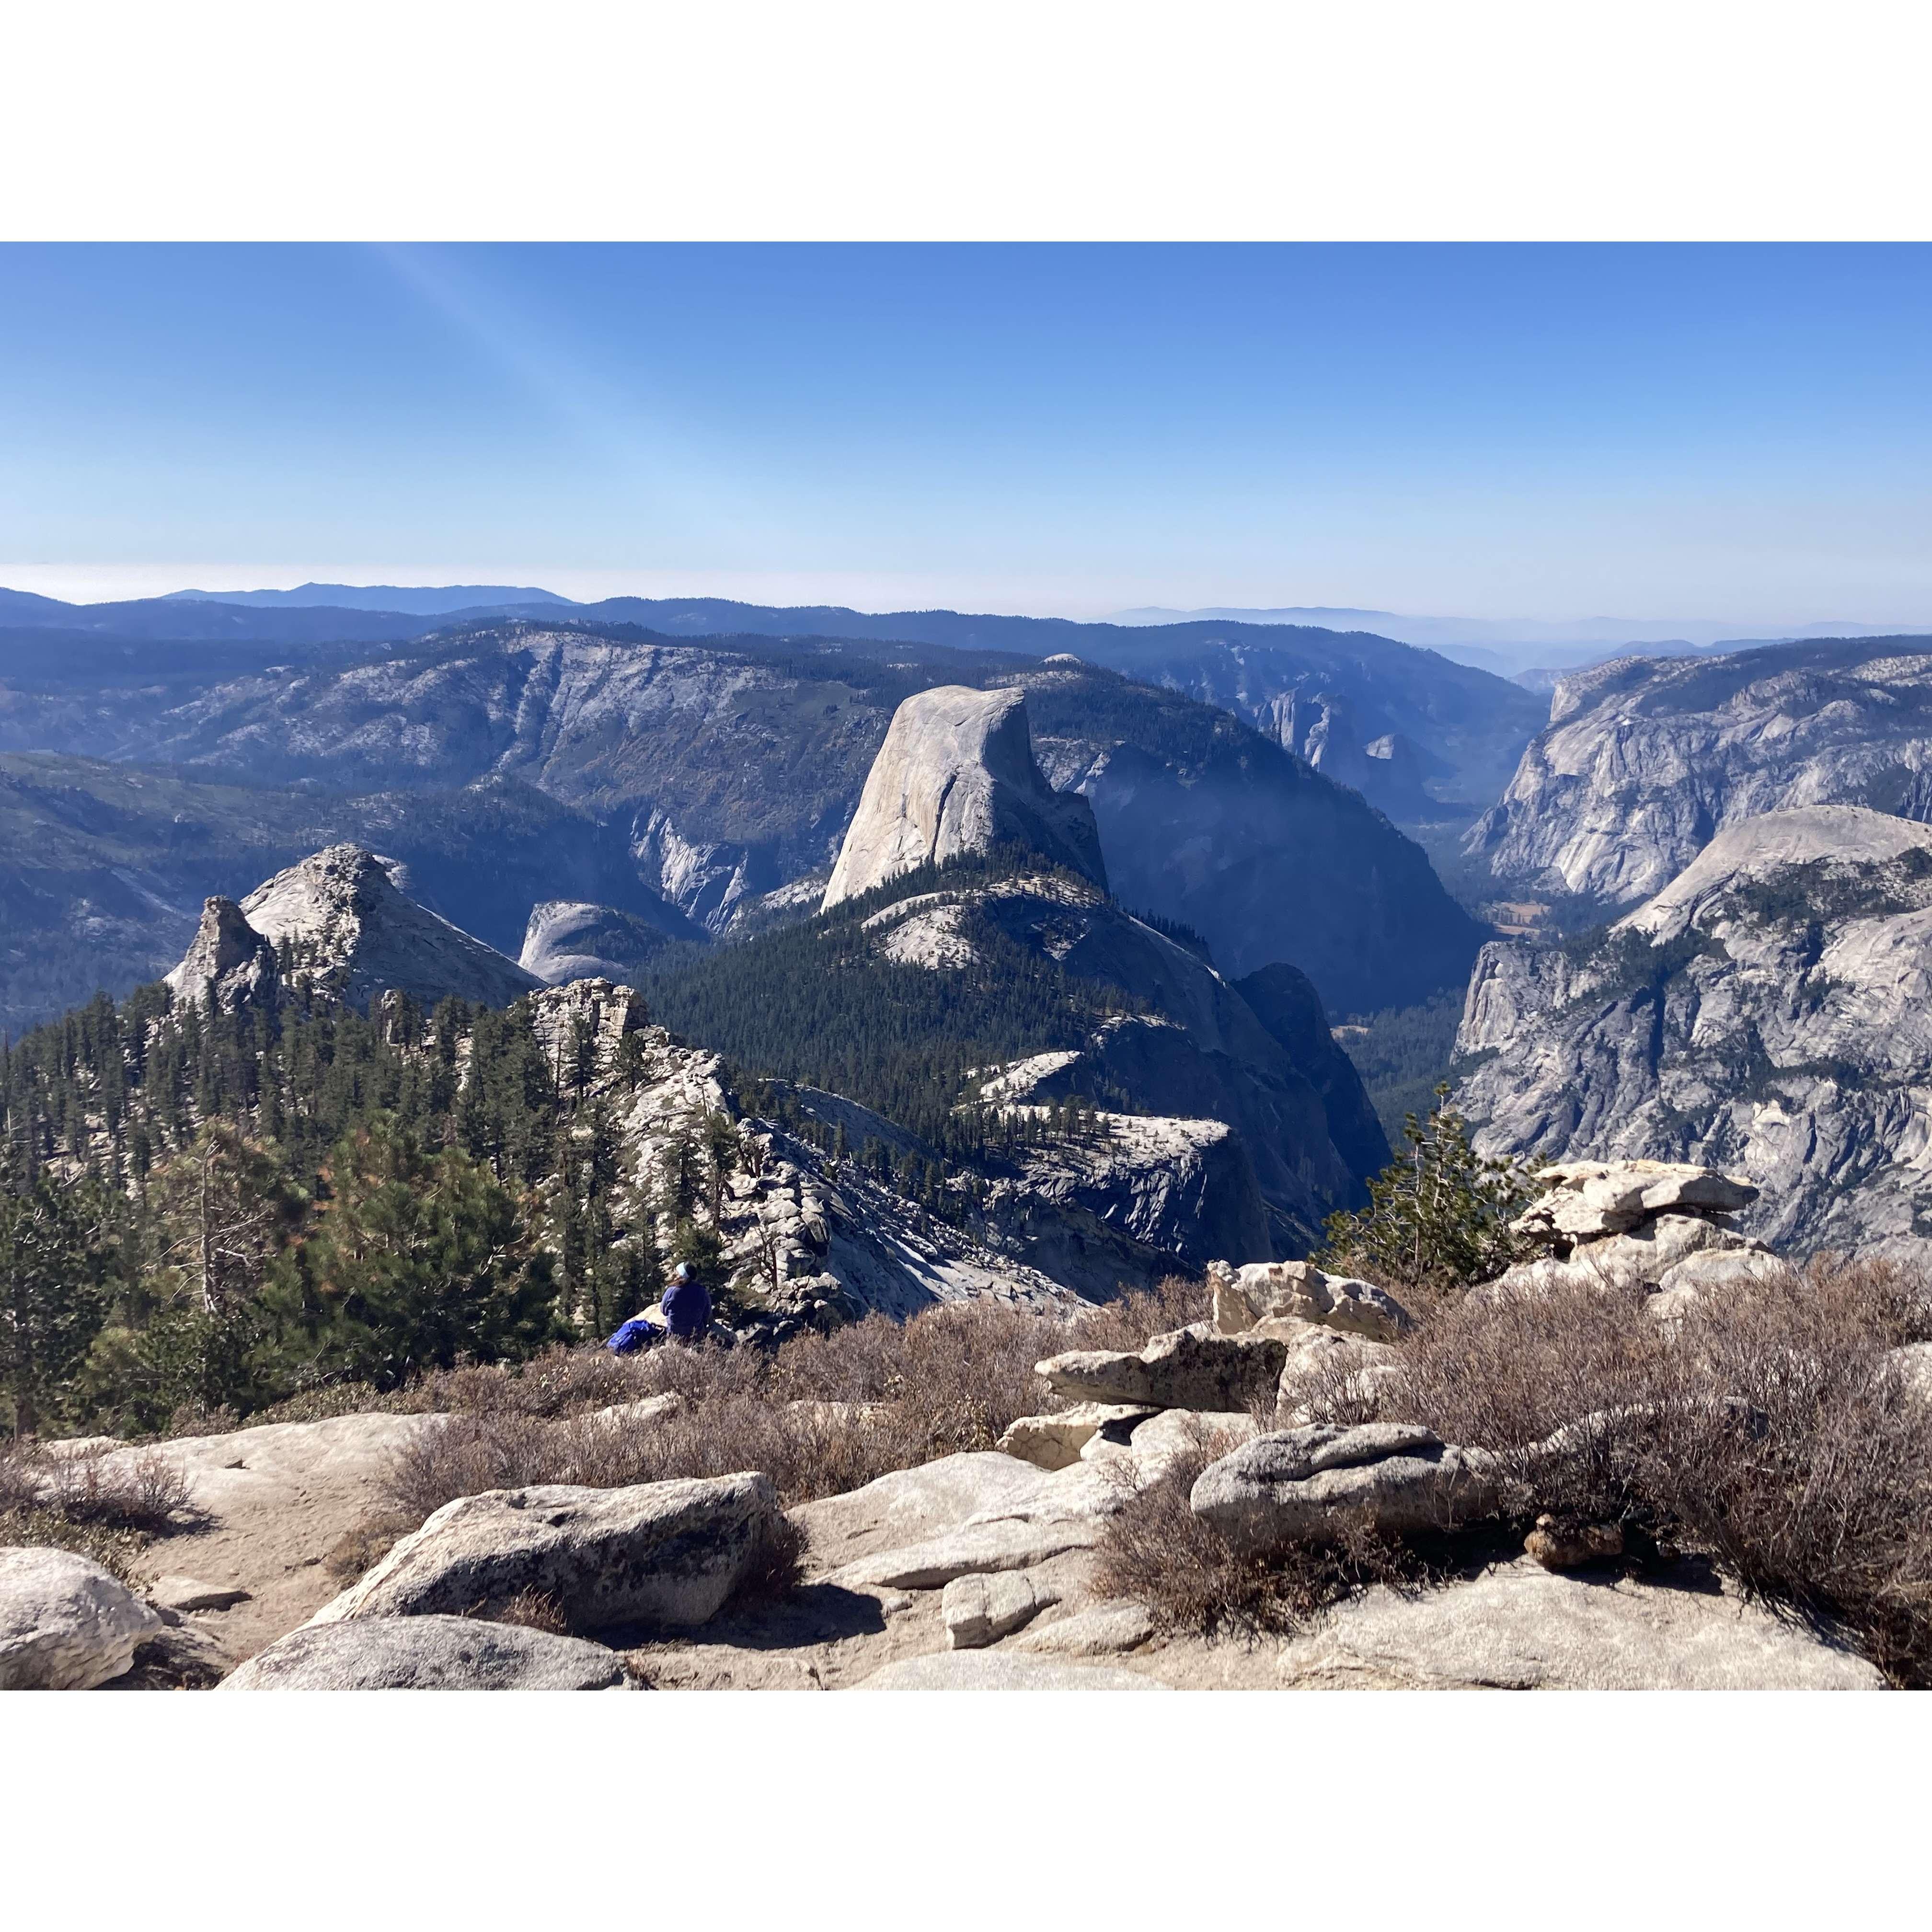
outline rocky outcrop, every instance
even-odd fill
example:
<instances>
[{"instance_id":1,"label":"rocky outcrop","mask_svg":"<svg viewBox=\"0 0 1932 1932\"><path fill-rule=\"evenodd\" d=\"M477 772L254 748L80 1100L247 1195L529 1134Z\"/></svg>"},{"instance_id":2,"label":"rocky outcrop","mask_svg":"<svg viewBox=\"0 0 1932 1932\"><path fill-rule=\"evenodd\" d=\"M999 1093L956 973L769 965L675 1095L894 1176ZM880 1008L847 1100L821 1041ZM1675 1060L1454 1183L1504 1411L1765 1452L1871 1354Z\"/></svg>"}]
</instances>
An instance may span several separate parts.
<instances>
[{"instance_id":1,"label":"rocky outcrop","mask_svg":"<svg viewBox=\"0 0 1932 1932\"><path fill-rule=\"evenodd\" d=\"M1141 1352L1074 1351L1039 1362L1036 1370L1057 1395L1077 1402L1218 1412L1247 1409L1257 1402L1271 1401L1287 1355L1287 1344L1276 1336L1226 1336L1204 1323L1156 1337Z\"/></svg>"},{"instance_id":2,"label":"rocky outcrop","mask_svg":"<svg viewBox=\"0 0 1932 1932\"><path fill-rule=\"evenodd\" d=\"M506 1006L542 982L513 962L407 898L392 878L394 864L356 846L328 847L274 876L239 902L212 897L187 956L166 979L178 998L214 1000L222 1008L274 1001L285 978L362 1012L385 993L404 994L427 1009L451 994L486 1006Z\"/></svg>"},{"instance_id":3,"label":"rocky outcrop","mask_svg":"<svg viewBox=\"0 0 1932 1932\"><path fill-rule=\"evenodd\" d=\"M1810 807L1723 831L1676 881L1613 927L1559 946L1488 946L1472 980L1456 1046L1465 1069L1456 1090L1481 1151L1573 1162L1660 1158L1716 1170L1761 1192L1736 1213L1740 1232L1799 1257L1822 1246L1916 1251L1932 1232L1932 1033L1924 993L1932 983L1932 829L1851 807ZM1680 1261L1710 1242L1695 1226L1665 1230Z\"/></svg>"},{"instance_id":4,"label":"rocky outcrop","mask_svg":"<svg viewBox=\"0 0 1932 1932\"><path fill-rule=\"evenodd\" d=\"M646 962L670 943L670 935L638 916L609 907L578 901L548 900L532 906L518 963L524 970L550 986L593 977L627 982Z\"/></svg>"},{"instance_id":5,"label":"rocky outcrop","mask_svg":"<svg viewBox=\"0 0 1932 1932\"><path fill-rule=\"evenodd\" d=\"M361 1618L494 1613L530 1594L551 1599L573 1629L592 1630L632 1624L687 1628L705 1623L772 1547L779 1521L776 1493L767 1476L746 1474L602 1490L556 1485L485 1492L448 1503L398 1545L359 1582L316 1614L316 1624Z\"/></svg>"},{"instance_id":6,"label":"rocky outcrop","mask_svg":"<svg viewBox=\"0 0 1932 1932\"><path fill-rule=\"evenodd\" d=\"M1563 679L1556 688L1547 727L1531 741L1502 799L1468 834L1468 849L1485 857L1497 879L1519 890L1580 896L1613 907L1658 892L1717 835L1762 815L1827 803L1866 807L1924 819L1932 806L1932 651L1927 640L1896 638L1782 644L1714 658L1621 658Z\"/></svg>"},{"instance_id":7,"label":"rocky outcrop","mask_svg":"<svg viewBox=\"0 0 1932 1932\"><path fill-rule=\"evenodd\" d=\"M1373 1423L1348 1428L1317 1424L1262 1436L1209 1466L1197 1480L1190 1496L1191 1510L1242 1548L1265 1552L1294 1542L1318 1544L1336 1539L1346 1520L1364 1520L1382 1532L1396 1535L1446 1531L1482 1514L1494 1504L1497 1479L1486 1456L1443 1443L1427 1429L1406 1424Z\"/></svg>"},{"instance_id":8,"label":"rocky outcrop","mask_svg":"<svg viewBox=\"0 0 1932 1932\"><path fill-rule=\"evenodd\" d=\"M1222 1334L1252 1334L1268 1323L1310 1324L1379 1342L1393 1342L1413 1324L1407 1311L1388 1291L1364 1280L1330 1274L1310 1262L1246 1264L1238 1269L1217 1261L1208 1270L1214 1294L1214 1326ZM1268 1333L1293 1333L1270 1328Z\"/></svg>"},{"instance_id":9,"label":"rocky outcrop","mask_svg":"<svg viewBox=\"0 0 1932 1932\"><path fill-rule=\"evenodd\" d=\"M182 960L164 978L175 998L200 1004L212 998L219 1010L230 1012L239 1007L272 1005L280 993L275 950L273 944L251 926L236 900L214 896L206 900L200 926Z\"/></svg>"},{"instance_id":10,"label":"rocky outcrop","mask_svg":"<svg viewBox=\"0 0 1932 1932\"><path fill-rule=\"evenodd\" d=\"M1091 806L1082 796L1055 793L1041 776L1034 758L1024 692L941 686L920 693L900 704L869 773L821 904L825 910L916 868L1011 846L1034 854L1105 885L1105 872Z\"/></svg>"},{"instance_id":11,"label":"rocky outcrop","mask_svg":"<svg viewBox=\"0 0 1932 1932\"><path fill-rule=\"evenodd\" d=\"M128 1671L138 1646L162 1630L162 1618L100 1564L73 1552L54 1547L0 1548L0 1690L87 1690L107 1682Z\"/></svg>"},{"instance_id":12,"label":"rocky outcrop","mask_svg":"<svg viewBox=\"0 0 1932 1932\"><path fill-rule=\"evenodd\" d=\"M1514 1232L1544 1250L1538 1257L1517 1263L1478 1293L1546 1289L1562 1285L1638 1288L1660 1297L1654 1312L1674 1315L1688 1299L1742 1274L1784 1268L1772 1250L1737 1232L1733 1216L1758 1198L1759 1189L1708 1167L1634 1159L1616 1162L1576 1161L1544 1167L1536 1177L1548 1190L1511 1224Z\"/></svg>"},{"instance_id":13,"label":"rocky outcrop","mask_svg":"<svg viewBox=\"0 0 1932 1932\"><path fill-rule=\"evenodd\" d=\"M1556 1246L1565 1258L1577 1246L1606 1238L1633 1235L1666 1218L1708 1217L1714 1222L1749 1205L1758 1196L1759 1189L1706 1166L1634 1159L1611 1162L1584 1161L1552 1164L1540 1170L1536 1178L1546 1192L1511 1224L1514 1232Z\"/></svg>"},{"instance_id":14,"label":"rocky outcrop","mask_svg":"<svg viewBox=\"0 0 1932 1932\"><path fill-rule=\"evenodd\" d=\"M465 1616L426 1615L370 1618L346 1622L311 1624L294 1630L243 1664L218 1687L223 1690L586 1690L628 1688L629 1682L617 1654L601 1645L550 1632Z\"/></svg>"},{"instance_id":15,"label":"rocky outcrop","mask_svg":"<svg viewBox=\"0 0 1932 1932\"><path fill-rule=\"evenodd\" d=\"M997 1445L1000 1450L1048 1472L1067 1467L1082 1460L1090 1444L1096 1441L1124 1444L1129 1443L1136 1427L1162 1411L1148 1405L1081 1402L1054 1413L1017 1418L1001 1435Z\"/></svg>"}]
</instances>

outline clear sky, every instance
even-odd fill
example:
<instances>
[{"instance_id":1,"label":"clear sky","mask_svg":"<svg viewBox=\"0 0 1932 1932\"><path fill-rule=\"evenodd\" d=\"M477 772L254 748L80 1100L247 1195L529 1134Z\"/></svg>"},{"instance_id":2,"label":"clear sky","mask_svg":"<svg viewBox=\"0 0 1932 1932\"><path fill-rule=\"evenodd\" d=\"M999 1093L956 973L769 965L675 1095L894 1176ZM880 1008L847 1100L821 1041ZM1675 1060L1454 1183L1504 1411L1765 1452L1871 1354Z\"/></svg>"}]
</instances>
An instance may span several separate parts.
<instances>
[{"instance_id":1,"label":"clear sky","mask_svg":"<svg viewBox=\"0 0 1932 1932\"><path fill-rule=\"evenodd\" d=\"M1932 616L1932 250L1923 247L813 247L0 248L0 583L81 598L341 580L536 583L577 596L628 591L1096 615L1134 604L1336 604L1468 616L1922 621Z\"/></svg>"}]
</instances>

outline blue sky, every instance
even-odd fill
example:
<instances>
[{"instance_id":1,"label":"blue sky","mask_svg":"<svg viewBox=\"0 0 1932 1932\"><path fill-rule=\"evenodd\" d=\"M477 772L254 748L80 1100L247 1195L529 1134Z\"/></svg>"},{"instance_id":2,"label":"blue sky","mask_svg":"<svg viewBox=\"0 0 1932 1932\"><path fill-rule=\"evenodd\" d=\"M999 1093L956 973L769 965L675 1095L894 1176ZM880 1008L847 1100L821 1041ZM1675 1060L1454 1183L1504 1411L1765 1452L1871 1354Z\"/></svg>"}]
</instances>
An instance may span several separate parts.
<instances>
[{"instance_id":1,"label":"blue sky","mask_svg":"<svg viewBox=\"0 0 1932 1932\"><path fill-rule=\"evenodd\" d=\"M0 248L0 582L82 597L302 580L535 582L582 596L620 590L1095 614L1130 605L1328 604L1490 616L1922 620L1931 616L1932 250L1909 247L784 247Z\"/></svg>"}]
</instances>

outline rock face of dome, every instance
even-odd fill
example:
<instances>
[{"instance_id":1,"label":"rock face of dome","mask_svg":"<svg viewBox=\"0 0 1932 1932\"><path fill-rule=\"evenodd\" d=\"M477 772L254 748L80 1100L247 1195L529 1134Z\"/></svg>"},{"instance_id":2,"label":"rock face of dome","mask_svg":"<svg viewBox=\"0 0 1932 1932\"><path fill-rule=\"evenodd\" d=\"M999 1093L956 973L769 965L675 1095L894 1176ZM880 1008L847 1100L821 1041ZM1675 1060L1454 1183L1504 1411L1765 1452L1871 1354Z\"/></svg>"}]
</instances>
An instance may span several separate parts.
<instances>
[{"instance_id":1,"label":"rock face of dome","mask_svg":"<svg viewBox=\"0 0 1932 1932\"><path fill-rule=\"evenodd\" d=\"M1024 692L943 686L919 693L900 704L872 768L821 904L825 910L922 865L1013 846L1023 848L1105 886L1106 875L1092 806L1080 795L1054 792L1034 760Z\"/></svg>"}]
</instances>

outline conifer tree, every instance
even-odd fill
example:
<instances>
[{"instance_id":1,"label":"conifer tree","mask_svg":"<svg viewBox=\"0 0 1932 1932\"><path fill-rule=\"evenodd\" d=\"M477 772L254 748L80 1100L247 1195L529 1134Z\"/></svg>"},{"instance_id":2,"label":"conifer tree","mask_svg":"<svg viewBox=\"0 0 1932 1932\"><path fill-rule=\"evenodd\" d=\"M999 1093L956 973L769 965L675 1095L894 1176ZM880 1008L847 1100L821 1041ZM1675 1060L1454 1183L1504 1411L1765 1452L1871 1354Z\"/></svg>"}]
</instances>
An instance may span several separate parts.
<instances>
[{"instance_id":1,"label":"conifer tree","mask_svg":"<svg viewBox=\"0 0 1932 1932\"><path fill-rule=\"evenodd\" d=\"M1369 1184L1370 1205L1358 1213L1333 1214L1324 1225L1328 1241L1316 1259L1339 1270L1357 1268L1392 1286L1438 1294L1492 1279L1519 1257L1522 1246L1508 1225L1538 1194L1531 1168L1517 1161L1484 1159L1471 1146L1465 1119L1450 1103L1450 1088L1444 1082L1435 1088L1436 1106L1424 1120L1408 1114L1403 1132L1408 1150Z\"/></svg>"}]
</instances>

